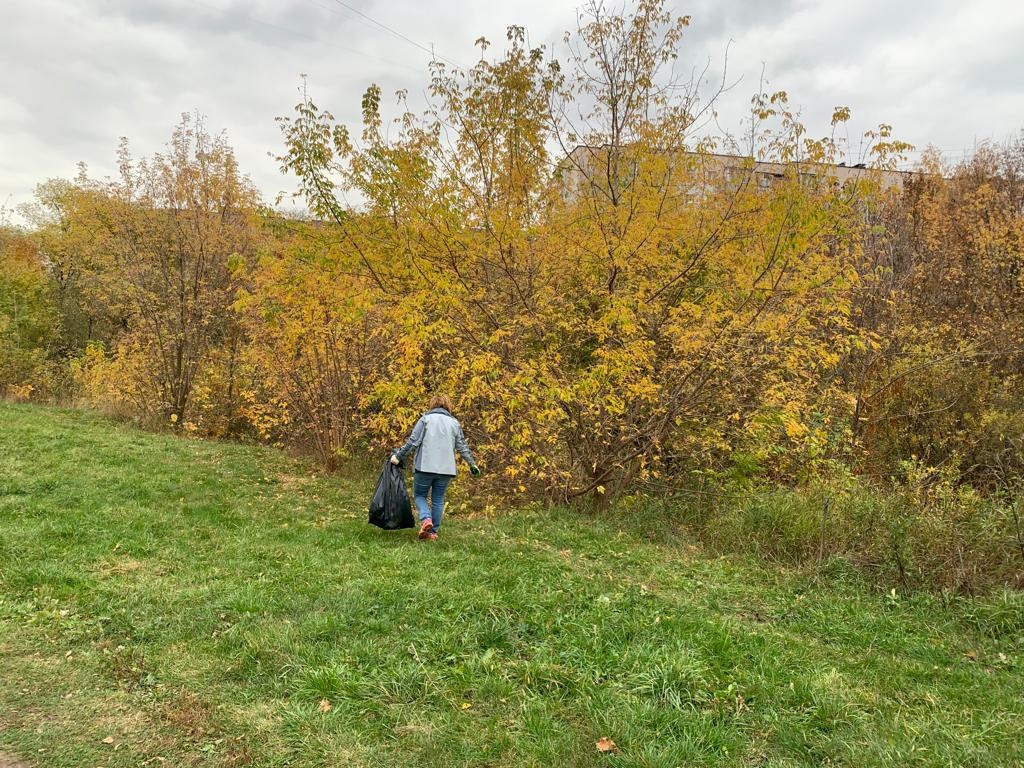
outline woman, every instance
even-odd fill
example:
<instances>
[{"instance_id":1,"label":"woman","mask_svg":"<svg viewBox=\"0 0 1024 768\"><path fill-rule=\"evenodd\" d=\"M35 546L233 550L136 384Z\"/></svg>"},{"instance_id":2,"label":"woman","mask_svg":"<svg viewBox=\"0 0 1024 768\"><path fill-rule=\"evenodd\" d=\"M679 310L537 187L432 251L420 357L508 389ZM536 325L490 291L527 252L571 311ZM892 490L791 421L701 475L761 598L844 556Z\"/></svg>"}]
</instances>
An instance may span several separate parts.
<instances>
[{"instance_id":1,"label":"woman","mask_svg":"<svg viewBox=\"0 0 1024 768\"><path fill-rule=\"evenodd\" d=\"M391 456L391 463L398 464L412 451L416 451L414 470L414 499L420 518L419 539L436 540L441 523L444 506L444 496L448 486L457 473L454 452L458 452L469 465L472 475L477 476L480 472L463 434L462 427L452 414L452 404L445 395L435 395L430 401L428 411L419 419L406 443ZM427 501L428 491L431 497L429 507Z\"/></svg>"}]
</instances>

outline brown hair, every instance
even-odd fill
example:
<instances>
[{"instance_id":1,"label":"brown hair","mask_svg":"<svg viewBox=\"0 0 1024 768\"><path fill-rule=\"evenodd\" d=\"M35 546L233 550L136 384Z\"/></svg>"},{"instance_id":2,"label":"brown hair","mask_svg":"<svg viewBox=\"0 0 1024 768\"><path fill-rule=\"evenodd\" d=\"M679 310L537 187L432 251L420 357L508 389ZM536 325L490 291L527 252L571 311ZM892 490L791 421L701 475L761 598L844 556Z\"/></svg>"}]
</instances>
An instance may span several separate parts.
<instances>
[{"instance_id":1,"label":"brown hair","mask_svg":"<svg viewBox=\"0 0 1024 768\"><path fill-rule=\"evenodd\" d=\"M428 410L432 410L438 408L442 408L446 410L450 413L453 413L453 407L449 398L443 394L436 394L431 397L428 407Z\"/></svg>"}]
</instances>

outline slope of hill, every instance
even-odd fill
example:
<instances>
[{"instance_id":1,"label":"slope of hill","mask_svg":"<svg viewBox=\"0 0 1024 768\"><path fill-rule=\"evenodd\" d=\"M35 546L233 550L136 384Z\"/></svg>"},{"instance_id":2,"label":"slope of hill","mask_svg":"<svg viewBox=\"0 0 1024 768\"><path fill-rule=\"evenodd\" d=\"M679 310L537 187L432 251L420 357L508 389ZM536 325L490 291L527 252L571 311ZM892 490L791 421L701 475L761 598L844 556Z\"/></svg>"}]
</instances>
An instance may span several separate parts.
<instances>
[{"instance_id":1,"label":"slope of hill","mask_svg":"<svg viewBox=\"0 0 1024 768\"><path fill-rule=\"evenodd\" d=\"M666 519L644 519L641 510L598 519L564 511L536 511L486 518L455 510L437 544L418 543L410 532L385 533L366 525L364 510L374 477L317 476L302 464L270 450L148 434L78 412L0 405L0 759L49 766L225 765L380 766L878 766L1015 765L1024 761L1024 645L1013 598L976 602L872 593L852 581L816 581L809 576L700 553Z\"/></svg>"}]
</instances>

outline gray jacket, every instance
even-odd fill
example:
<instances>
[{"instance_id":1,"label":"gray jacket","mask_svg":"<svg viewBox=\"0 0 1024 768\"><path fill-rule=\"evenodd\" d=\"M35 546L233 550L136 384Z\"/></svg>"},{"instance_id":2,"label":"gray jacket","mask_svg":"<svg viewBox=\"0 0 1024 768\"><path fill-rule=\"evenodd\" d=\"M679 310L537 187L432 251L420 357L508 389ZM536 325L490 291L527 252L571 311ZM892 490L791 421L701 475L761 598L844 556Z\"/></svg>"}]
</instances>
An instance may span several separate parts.
<instances>
[{"instance_id":1,"label":"gray jacket","mask_svg":"<svg viewBox=\"0 0 1024 768\"><path fill-rule=\"evenodd\" d=\"M454 452L458 452L472 468L476 463L464 436L460 423L445 408L435 408L423 415L415 426L408 440L395 454L402 461L411 451L416 451L414 470L421 472L427 472L455 476L457 472Z\"/></svg>"}]
</instances>

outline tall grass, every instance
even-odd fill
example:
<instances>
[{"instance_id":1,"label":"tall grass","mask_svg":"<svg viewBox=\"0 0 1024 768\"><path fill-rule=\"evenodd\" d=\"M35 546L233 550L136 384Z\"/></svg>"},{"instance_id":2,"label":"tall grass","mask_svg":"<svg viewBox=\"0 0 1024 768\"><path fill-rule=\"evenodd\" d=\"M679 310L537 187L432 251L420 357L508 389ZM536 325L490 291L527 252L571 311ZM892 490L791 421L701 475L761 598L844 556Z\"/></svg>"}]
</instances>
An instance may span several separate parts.
<instances>
[{"instance_id":1,"label":"tall grass","mask_svg":"<svg viewBox=\"0 0 1024 768\"><path fill-rule=\"evenodd\" d=\"M984 494L956 483L954 475L909 464L901 477L884 486L873 486L841 473L801 488L726 488L710 493L680 497L677 507L690 529L719 550L748 554L776 562L842 569L843 563L858 570L877 585L905 590L928 589L971 594L1024 586L1024 538L1018 510L1024 503L1024 497L1010 498Z\"/></svg>"}]
</instances>

